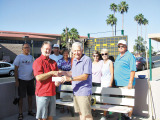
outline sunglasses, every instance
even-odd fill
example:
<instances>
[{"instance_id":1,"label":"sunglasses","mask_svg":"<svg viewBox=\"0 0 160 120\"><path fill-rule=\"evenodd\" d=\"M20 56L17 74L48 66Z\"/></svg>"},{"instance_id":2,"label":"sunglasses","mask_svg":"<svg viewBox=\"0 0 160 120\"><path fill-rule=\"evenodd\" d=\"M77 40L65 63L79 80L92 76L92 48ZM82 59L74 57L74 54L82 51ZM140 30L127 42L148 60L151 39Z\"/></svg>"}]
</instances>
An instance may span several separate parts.
<instances>
[{"instance_id":1,"label":"sunglasses","mask_svg":"<svg viewBox=\"0 0 160 120\"><path fill-rule=\"evenodd\" d=\"M125 48L125 46L124 45L120 45L120 46L117 47L119 48Z\"/></svg>"},{"instance_id":2,"label":"sunglasses","mask_svg":"<svg viewBox=\"0 0 160 120\"><path fill-rule=\"evenodd\" d=\"M25 49L29 49L31 47L22 47Z\"/></svg>"},{"instance_id":3,"label":"sunglasses","mask_svg":"<svg viewBox=\"0 0 160 120\"><path fill-rule=\"evenodd\" d=\"M107 53L103 53L105 54L101 54L102 56L107 55L109 54Z\"/></svg>"},{"instance_id":4,"label":"sunglasses","mask_svg":"<svg viewBox=\"0 0 160 120\"><path fill-rule=\"evenodd\" d=\"M99 55L93 55L93 57L99 57Z\"/></svg>"}]
</instances>

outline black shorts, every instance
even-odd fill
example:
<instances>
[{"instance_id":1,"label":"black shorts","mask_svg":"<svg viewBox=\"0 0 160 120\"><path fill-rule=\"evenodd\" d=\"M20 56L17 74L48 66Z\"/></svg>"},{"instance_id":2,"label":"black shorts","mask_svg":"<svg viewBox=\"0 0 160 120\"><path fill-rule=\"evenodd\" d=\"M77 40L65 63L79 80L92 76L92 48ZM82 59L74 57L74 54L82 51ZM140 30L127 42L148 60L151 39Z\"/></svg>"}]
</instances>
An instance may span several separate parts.
<instances>
[{"instance_id":1,"label":"black shorts","mask_svg":"<svg viewBox=\"0 0 160 120\"><path fill-rule=\"evenodd\" d=\"M96 83L92 82L92 86L95 87L101 87L101 83Z\"/></svg>"},{"instance_id":2,"label":"black shorts","mask_svg":"<svg viewBox=\"0 0 160 120\"><path fill-rule=\"evenodd\" d=\"M23 80L19 79L19 85L18 90L18 94L20 98L25 98L26 96L26 92L28 96L32 96L35 95L35 90L34 79L30 80Z\"/></svg>"}]
</instances>

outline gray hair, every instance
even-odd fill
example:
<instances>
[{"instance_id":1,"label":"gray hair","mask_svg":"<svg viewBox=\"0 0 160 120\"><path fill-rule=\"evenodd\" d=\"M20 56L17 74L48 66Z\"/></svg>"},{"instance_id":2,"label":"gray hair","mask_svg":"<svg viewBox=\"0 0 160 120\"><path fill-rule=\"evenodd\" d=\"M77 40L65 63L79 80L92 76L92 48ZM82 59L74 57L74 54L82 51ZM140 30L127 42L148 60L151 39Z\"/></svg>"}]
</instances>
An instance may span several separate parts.
<instances>
[{"instance_id":1,"label":"gray hair","mask_svg":"<svg viewBox=\"0 0 160 120\"><path fill-rule=\"evenodd\" d=\"M108 53L108 49L105 48L101 50L101 53L104 52Z\"/></svg>"},{"instance_id":2,"label":"gray hair","mask_svg":"<svg viewBox=\"0 0 160 120\"><path fill-rule=\"evenodd\" d=\"M51 42L49 41L44 41L42 45L43 48L43 45L48 44L51 46L52 46Z\"/></svg>"},{"instance_id":3,"label":"gray hair","mask_svg":"<svg viewBox=\"0 0 160 120\"><path fill-rule=\"evenodd\" d=\"M83 46L82 43L78 42L74 42L72 45L72 50L74 46L82 47L81 48L81 50L83 50Z\"/></svg>"}]
</instances>

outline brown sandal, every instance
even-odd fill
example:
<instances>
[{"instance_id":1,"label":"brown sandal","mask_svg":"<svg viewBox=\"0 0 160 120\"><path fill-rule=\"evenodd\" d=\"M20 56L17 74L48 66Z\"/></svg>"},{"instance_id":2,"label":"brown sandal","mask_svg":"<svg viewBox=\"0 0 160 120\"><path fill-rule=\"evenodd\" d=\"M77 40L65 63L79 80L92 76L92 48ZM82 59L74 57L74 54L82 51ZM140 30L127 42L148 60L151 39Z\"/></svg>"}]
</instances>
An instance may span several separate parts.
<instances>
[{"instance_id":1,"label":"brown sandal","mask_svg":"<svg viewBox=\"0 0 160 120\"><path fill-rule=\"evenodd\" d=\"M23 120L23 113L19 113L18 120Z\"/></svg>"}]
</instances>

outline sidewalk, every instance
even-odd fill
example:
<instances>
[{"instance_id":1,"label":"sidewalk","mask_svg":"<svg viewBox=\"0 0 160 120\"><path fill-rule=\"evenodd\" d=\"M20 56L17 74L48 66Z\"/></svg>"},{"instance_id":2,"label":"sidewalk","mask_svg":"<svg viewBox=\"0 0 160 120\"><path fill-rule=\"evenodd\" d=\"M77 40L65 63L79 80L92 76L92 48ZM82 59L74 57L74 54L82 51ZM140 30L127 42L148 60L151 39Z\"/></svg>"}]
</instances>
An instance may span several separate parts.
<instances>
[{"instance_id":1,"label":"sidewalk","mask_svg":"<svg viewBox=\"0 0 160 120\"><path fill-rule=\"evenodd\" d=\"M57 114L55 118L54 116L54 120L79 120L79 117L77 113L76 113L74 117L72 117L70 113L67 113L67 111L64 113L60 113L60 110L58 109L56 109ZM119 114L117 113L113 113L112 116L111 114L107 120L117 120ZM31 116L28 116L26 111L24 114L24 119L22 120L36 120L36 118ZM19 120L17 119L18 115L19 114L15 114L15 115L2 119L3 120ZM103 115L103 111L97 111L98 114L97 117L92 118L95 120L100 120L101 116ZM134 116L133 115L133 120L152 120L149 118L145 118Z\"/></svg>"}]
</instances>

